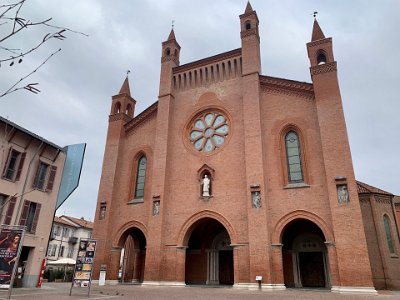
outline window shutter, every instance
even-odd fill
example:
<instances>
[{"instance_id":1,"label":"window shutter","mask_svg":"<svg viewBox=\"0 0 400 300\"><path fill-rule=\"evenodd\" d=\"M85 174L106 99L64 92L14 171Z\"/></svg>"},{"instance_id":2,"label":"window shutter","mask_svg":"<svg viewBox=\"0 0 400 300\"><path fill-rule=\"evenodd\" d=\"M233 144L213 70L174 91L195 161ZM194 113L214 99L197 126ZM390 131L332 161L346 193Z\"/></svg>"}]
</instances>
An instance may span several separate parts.
<instances>
[{"instance_id":1,"label":"window shutter","mask_svg":"<svg viewBox=\"0 0 400 300\"><path fill-rule=\"evenodd\" d=\"M2 176L5 176L8 166L11 153L12 149L11 146L8 152L7 159L6 159L3 171Z\"/></svg>"},{"instance_id":2,"label":"window shutter","mask_svg":"<svg viewBox=\"0 0 400 300\"><path fill-rule=\"evenodd\" d=\"M20 178L20 177L24 163L26 155L26 152L25 152L21 154L21 156L18 169L17 174L15 179L17 182Z\"/></svg>"},{"instance_id":3,"label":"window shutter","mask_svg":"<svg viewBox=\"0 0 400 300\"><path fill-rule=\"evenodd\" d=\"M36 209L32 225L31 233L35 233L38 221L41 208L41 204L37 203L36 204Z\"/></svg>"},{"instance_id":4,"label":"window shutter","mask_svg":"<svg viewBox=\"0 0 400 300\"><path fill-rule=\"evenodd\" d=\"M19 225L25 225L27 219L30 203L30 201L26 200L25 199L24 203L20 219Z\"/></svg>"},{"instance_id":5,"label":"window shutter","mask_svg":"<svg viewBox=\"0 0 400 300\"><path fill-rule=\"evenodd\" d=\"M36 172L33 183L32 187L35 188L37 187L38 180L40 167L41 164L40 161L39 161Z\"/></svg>"},{"instance_id":6,"label":"window shutter","mask_svg":"<svg viewBox=\"0 0 400 300\"><path fill-rule=\"evenodd\" d=\"M56 175L57 167L55 166L51 166L50 174L49 177L46 189L46 191L52 191L54 183L55 175Z\"/></svg>"},{"instance_id":7,"label":"window shutter","mask_svg":"<svg viewBox=\"0 0 400 300\"><path fill-rule=\"evenodd\" d=\"M11 197L11 200L10 198L9 203L6 215L4 222L4 224L10 225L12 217L16 202L16 197Z\"/></svg>"}]
</instances>

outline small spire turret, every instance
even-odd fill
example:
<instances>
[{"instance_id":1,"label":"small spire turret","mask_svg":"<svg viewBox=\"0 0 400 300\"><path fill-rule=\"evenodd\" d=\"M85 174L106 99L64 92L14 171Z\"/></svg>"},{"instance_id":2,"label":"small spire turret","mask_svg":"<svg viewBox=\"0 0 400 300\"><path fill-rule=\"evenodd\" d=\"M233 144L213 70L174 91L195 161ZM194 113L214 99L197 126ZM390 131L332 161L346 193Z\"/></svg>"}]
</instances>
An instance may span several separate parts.
<instances>
[{"instance_id":1,"label":"small spire turret","mask_svg":"<svg viewBox=\"0 0 400 300\"><path fill-rule=\"evenodd\" d=\"M325 39L325 36L322 30L319 25L319 24L315 17L313 26L312 35L311 41L317 41L315 40Z\"/></svg>"}]
</instances>

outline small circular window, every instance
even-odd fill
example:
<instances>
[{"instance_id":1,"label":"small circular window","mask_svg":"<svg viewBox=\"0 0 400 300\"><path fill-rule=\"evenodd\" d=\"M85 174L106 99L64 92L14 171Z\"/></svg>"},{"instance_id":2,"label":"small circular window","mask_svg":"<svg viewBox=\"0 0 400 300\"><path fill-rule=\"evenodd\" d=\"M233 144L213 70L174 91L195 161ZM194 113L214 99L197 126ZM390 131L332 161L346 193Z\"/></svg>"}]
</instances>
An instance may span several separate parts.
<instances>
[{"instance_id":1,"label":"small circular window","mask_svg":"<svg viewBox=\"0 0 400 300\"><path fill-rule=\"evenodd\" d=\"M227 119L222 113L218 112L208 112L200 114L198 117L196 117L191 125L189 132L189 139L191 144L197 151L202 152L207 154L213 151L222 147L225 142L230 131L230 127Z\"/></svg>"}]
</instances>

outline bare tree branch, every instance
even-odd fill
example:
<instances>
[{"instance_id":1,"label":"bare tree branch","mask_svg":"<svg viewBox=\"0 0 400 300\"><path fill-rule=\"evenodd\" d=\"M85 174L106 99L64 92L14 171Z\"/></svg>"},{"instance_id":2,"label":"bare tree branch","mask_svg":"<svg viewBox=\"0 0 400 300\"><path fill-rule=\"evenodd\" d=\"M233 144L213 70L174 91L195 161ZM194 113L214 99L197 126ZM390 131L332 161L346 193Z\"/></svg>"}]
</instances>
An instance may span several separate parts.
<instances>
[{"instance_id":1,"label":"bare tree branch","mask_svg":"<svg viewBox=\"0 0 400 300\"><path fill-rule=\"evenodd\" d=\"M56 54L61 51L61 48L51 54L50 56L31 72L22 78L1 95L0 94L0 98L4 96L12 93L19 90L24 89L34 93L36 94L41 91L35 87L39 83L31 83L25 86L21 87L17 87L18 84L33 74L45 64L46 64L49 59L50 59Z\"/></svg>"},{"instance_id":2,"label":"bare tree branch","mask_svg":"<svg viewBox=\"0 0 400 300\"><path fill-rule=\"evenodd\" d=\"M48 42L48 41L56 39L61 41L67 38L65 33L69 32L82 35L87 37L87 34L64 27L55 25L50 23L52 19L51 17L40 21L32 21L21 16L22 9L27 0L15 0L16 2L8 4L0 4L0 26L4 26L0 35L0 68L3 63L7 63L11 67L17 63L19 64L23 62L26 57L34 52ZM20 33L32 27L39 28L50 28L49 32L40 34L38 40L29 47L25 47L21 48L13 46L4 45L4 41L12 42L14 37L19 36ZM24 89L33 93L37 93L41 91L36 87L38 83L30 83L20 87L21 82L30 76L43 66L47 61L62 49L59 49L46 58L38 67L15 83L6 91L0 95L0 98L5 96L18 90Z\"/></svg>"}]
</instances>

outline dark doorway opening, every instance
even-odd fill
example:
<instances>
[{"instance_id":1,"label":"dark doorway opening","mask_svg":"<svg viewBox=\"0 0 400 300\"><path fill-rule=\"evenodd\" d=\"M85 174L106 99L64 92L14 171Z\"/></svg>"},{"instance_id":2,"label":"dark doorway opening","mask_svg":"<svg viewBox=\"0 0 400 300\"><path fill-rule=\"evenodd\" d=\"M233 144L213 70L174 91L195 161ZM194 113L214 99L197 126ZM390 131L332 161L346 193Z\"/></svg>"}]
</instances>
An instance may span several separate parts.
<instances>
[{"instance_id":1,"label":"dark doorway opening","mask_svg":"<svg viewBox=\"0 0 400 300\"><path fill-rule=\"evenodd\" d=\"M322 252L299 252L299 258L300 272L302 284L303 287L325 287L325 280L324 269L323 256Z\"/></svg>"},{"instance_id":2,"label":"dark doorway opening","mask_svg":"<svg viewBox=\"0 0 400 300\"><path fill-rule=\"evenodd\" d=\"M320 228L312 222L304 219L297 219L288 224L284 230L282 238L283 247L282 252L284 282L287 287L301 287L322 288L330 286L329 273L329 266L326 246L324 245L325 238Z\"/></svg>"},{"instance_id":3,"label":"dark doorway opening","mask_svg":"<svg viewBox=\"0 0 400 300\"><path fill-rule=\"evenodd\" d=\"M233 249L230 245L231 241L228 233L223 225L214 219L208 218L204 218L192 225L188 232L190 235L186 251L185 270L185 283L191 285L199 284L202 285L234 285Z\"/></svg>"},{"instance_id":4,"label":"dark doorway opening","mask_svg":"<svg viewBox=\"0 0 400 300\"><path fill-rule=\"evenodd\" d=\"M143 282L144 277L144 273L146 252L146 239L142 231L137 228L131 228L125 232L125 234L120 238L124 240L123 248L121 252L120 263L120 267L118 276L121 283L138 283Z\"/></svg>"}]
</instances>

